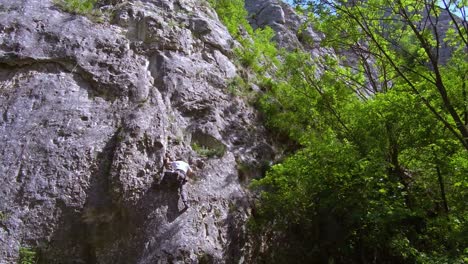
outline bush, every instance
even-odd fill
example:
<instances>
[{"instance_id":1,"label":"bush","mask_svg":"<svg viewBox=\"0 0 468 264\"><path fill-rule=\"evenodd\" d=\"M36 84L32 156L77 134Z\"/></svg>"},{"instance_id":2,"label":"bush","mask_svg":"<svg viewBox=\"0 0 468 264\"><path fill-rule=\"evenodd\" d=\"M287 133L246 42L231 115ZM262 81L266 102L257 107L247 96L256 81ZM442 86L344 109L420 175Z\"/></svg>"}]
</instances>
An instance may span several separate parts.
<instances>
[{"instance_id":1,"label":"bush","mask_svg":"<svg viewBox=\"0 0 468 264\"><path fill-rule=\"evenodd\" d=\"M21 247L19 250L19 264L33 264L37 263L38 259L37 252L34 250L30 248L26 247Z\"/></svg>"},{"instance_id":2,"label":"bush","mask_svg":"<svg viewBox=\"0 0 468 264\"><path fill-rule=\"evenodd\" d=\"M90 19L95 22L103 22L103 14L99 10L95 9L96 4L98 0L54 0L55 4L64 11L74 14L86 16Z\"/></svg>"},{"instance_id":3,"label":"bush","mask_svg":"<svg viewBox=\"0 0 468 264\"><path fill-rule=\"evenodd\" d=\"M241 44L241 47L237 48L235 52L239 61L242 66L252 69L254 73L261 75L273 68L277 61L276 57L278 53L275 43L270 40L274 37L274 32L271 28L267 27L263 29L258 29L254 30L250 25L247 19L248 14L244 7L244 0L209 0L209 2L216 11L220 19L234 38Z\"/></svg>"},{"instance_id":4,"label":"bush","mask_svg":"<svg viewBox=\"0 0 468 264\"><path fill-rule=\"evenodd\" d=\"M72 13L85 15L90 14L93 10L96 3L96 0L57 0L56 3L58 5L65 11Z\"/></svg>"},{"instance_id":5,"label":"bush","mask_svg":"<svg viewBox=\"0 0 468 264\"><path fill-rule=\"evenodd\" d=\"M8 219L8 215L2 211L0 211L0 221L4 221Z\"/></svg>"},{"instance_id":6,"label":"bush","mask_svg":"<svg viewBox=\"0 0 468 264\"><path fill-rule=\"evenodd\" d=\"M201 156L210 158L213 157L220 157L224 155L225 150L222 148L211 148L201 145L197 143L192 143L191 147L192 147L193 150Z\"/></svg>"}]
</instances>

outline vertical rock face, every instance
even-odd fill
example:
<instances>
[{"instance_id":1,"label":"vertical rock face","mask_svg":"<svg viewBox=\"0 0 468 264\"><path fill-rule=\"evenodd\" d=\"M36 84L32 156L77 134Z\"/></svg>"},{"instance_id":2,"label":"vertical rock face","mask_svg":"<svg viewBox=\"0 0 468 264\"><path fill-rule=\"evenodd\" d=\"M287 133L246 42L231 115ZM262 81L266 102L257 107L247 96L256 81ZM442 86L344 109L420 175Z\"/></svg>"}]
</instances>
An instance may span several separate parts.
<instances>
[{"instance_id":1,"label":"vertical rock face","mask_svg":"<svg viewBox=\"0 0 468 264\"><path fill-rule=\"evenodd\" d=\"M253 28L263 28L267 26L272 28L276 33L274 40L278 43L279 46L290 50L299 49L304 49L310 52L312 56L318 57L333 52L320 46L320 42L323 38L323 34L317 32L309 26L305 26L306 18L298 15L290 5L280 0L245 0L245 7L249 14L249 21Z\"/></svg>"},{"instance_id":2,"label":"vertical rock face","mask_svg":"<svg viewBox=\"0 0 468 264\"><path fill-rule=\"evenodd\" d=\"M245 0L245 7L249 14L249 21L253 28L263 28L267 26L271 27L276 33L275 39L280 44L278 45L292 49L302 47L302 45L298 37L299 36L298 32L303 22L300 17L296 15L291 7L287 4L278 0Z\"/></svg>"},{"instance_id":3,"label":"vertical rock face","mask_svg":"<svg viewBox=\"0 0 468 264\"><path fill-rule=\"evenodd\" d=\"M36 250L42 263L209 263L240 262L245 248L243 231L248 212L248 201L243 176L259 167L261 163L272 159L274 154L258 121L256 112L240 99L229 94L226 89L238 72L231 60L233 40L204 0L172 0L132 1L106 7L112 12L112 23L95 23L84 17L63 12L50 0L0 0L0 206L0 264L17 262L20 247L28 247ZM162 160L166 153L191 162L196 176L186 184L190 207L184 211L177 190L157 183L161 173Z\"/></svg>"}]
</instances>

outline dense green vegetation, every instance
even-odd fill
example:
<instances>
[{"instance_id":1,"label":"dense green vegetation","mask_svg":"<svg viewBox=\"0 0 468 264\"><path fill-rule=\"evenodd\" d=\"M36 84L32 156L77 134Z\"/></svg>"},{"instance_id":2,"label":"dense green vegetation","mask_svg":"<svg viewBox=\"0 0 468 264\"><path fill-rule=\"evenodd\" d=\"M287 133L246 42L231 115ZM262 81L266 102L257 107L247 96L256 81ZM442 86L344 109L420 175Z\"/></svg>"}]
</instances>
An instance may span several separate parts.
<instances>
[{"instance_id":1,"label":"dense green vegetation","mask_svg":"<svg viewBox=\"0 0 468 264\"><path fill-rule=\"evenodd\" d=\"M98 23L101 23L111 15L111 14L107 12L103 13L98 9L97 10L97 6L98 0L54 0L55 5L64 11L70 13L78 15L86 16L91 20Z\"/></svg>"},{"instance_id":2,"label":"dense green vegetation","mask_svg":"<svg viewBox=\"0 0 468 264\"><path fill-rule=\"evenodd\" d=\"M37 252L34 250L30 248L26 247L21 247L19 250L19 264L36 264L38 260Z\"/></svg>"},{"instance_id":3,"label":"dense green vegetation","mask_svg":"<svg viewBox=\"0 0 468 264\"><path fill-rule=\"evenodd\" d=\"M80 14L83 15L87 15L93 12L94 6L96 4L97 0L55 0L56 4L60 6L65 11L72 13Z\"/></svg>"},{"instance_id":4,"label":"dense green vegetation","mask_svg":"<svg viewBox=\"0 0 468 264\"><path fill-rule=\"evenodd\" d=\"M252 223L252 229L264 246L258 250L258 262L273 263L464 263L468 261L467 227L468 175L468 41L467 27L456 16L463 13L467 1L373 0L350 5L345 1L300 1L302 10L308 9L309 22L327 35L321 44L347 56L328 56L315 60L306 52L283 52L281 65L256 72L269 71L274 77L259 104L266 117L267 125L278 134L287 138L295 150L279 164L272 167L264 178L253 183L253 187L262 192ZM265 65L264 58L272 62L278 54L272 45L266 37L260 42L246 21L242 0L232 1L212 1L220 17L234 36L240 37L243 47L237 53L246 66ZM442 16L448 16L452 24L446 32L441 21ZM450 58L441 58L442 47L452 50ZM239 25L245 28L252 39L240 35Z\"/></svg>"},{"instance_id":5,"label":"dense green vegetation","mask_svg":"<svg viewBox=\"0 0 468 264\"><path fill-rule=\"evenodd\" d=\"M247 11L243 8L244 2L243 0L207 0L210 4L217 12L219 17L225 25L231 34L231 35L242 45L234 50L241 65L252 70L256 74L260 75L272 69L277 62L277 58L276 57L278 52L275 45L271 40L274 35L274 33L272 29L268 27L263 29L258 29L254 30L247 21Z\"/></svg>"},{"instance_id":6,"label":"dense green vegetation","mask_svg":"<svg viewBox=\"0 0 468 264\"><path fill-rule=\"evenodd\" d=\"M214 157L221 157L224 155L225 149L221 147L217 148L204 146L200 144L196 143L192 143L191 146L194 151L199 155L203 157L213 158Z\"/></svg>"}]
</instances>

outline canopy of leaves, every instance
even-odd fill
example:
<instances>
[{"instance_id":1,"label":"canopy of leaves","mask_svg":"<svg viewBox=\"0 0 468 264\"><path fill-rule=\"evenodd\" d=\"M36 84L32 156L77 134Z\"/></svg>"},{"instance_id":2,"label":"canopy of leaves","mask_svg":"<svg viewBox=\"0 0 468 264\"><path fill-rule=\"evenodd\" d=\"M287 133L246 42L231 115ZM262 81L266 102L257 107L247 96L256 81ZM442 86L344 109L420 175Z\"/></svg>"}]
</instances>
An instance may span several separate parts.
<instances>
[{"instance_id":1,"label":"canopy of leaves","mask_svg":"<svg viewBox=\"0 0 468 264\"><path fill-rule=\"evenodd\" d=\"M251 222L251 229L258 243L255 251L258 263L464 263L468 261L467 223L468 179L468 75L466 1L397 0L341 1L321 0L315 1L296 1L313 26L325 34L321 45L334 50L336 54L314 59L306 52L281 52L281 64L273 64L275 69L267 91L259 101L267 126L275 133L287 138L295 151L290 150L284 160L271 168L265 177L252 183L252 187L260 193ZM277 50L268 45L272 32L252 31L245 18L246 14L241 1L211 0L212 4L230 31L243 46L237 51L242 63L260 74L277 56Z\"/></svg>"},{"instance_id":2,"label":"canopy of leaves","mask_svg":"<svg viewBox=\"0 0 468 264\"><path fill-rule=\"evenodd\" d=\"M309 54L297 52L284 55L284 62L277 72L276 81L269 92L262 97L260 104L270 128L288 137L302 147L281 163L273 166L264 179L253 182L253 187L261 192L257 211L251 225L268 242L259 258L265 262L280 263L463 263L468 260L468 245L464 236L467 231L468 144L467 49L466 20L457 18L453 12L454 4L445 9L438 6L435 1L410 0L406 1L371 0L362 2L322 1L310 2L309 19L315 27L327 35L321 44L335 50L338 55L313 60ZM442 16L448 16L450 21L448 28L442 25ZM445 58L440 55L448 50L450 55Z\"/></svg>"},{"instance_id":3,"label":"canopy of leaves","mask_svg":"<svg viewBox=\"0 0 468 264\"><path fill-rule=\"evenodd\" d=\"M274 33L271 28L267 27L263 29L259 28L254 30L249 23L247 19L247 12L244 7L244 0L207 0L216 11L223 23L231 34L241 45L241 46L234 50L242 66L252 69L254 73L260 75L270 70L277 62L276 56L278 52L275 44L270 40L274 37Z\"/></svg>"}]
</instances>

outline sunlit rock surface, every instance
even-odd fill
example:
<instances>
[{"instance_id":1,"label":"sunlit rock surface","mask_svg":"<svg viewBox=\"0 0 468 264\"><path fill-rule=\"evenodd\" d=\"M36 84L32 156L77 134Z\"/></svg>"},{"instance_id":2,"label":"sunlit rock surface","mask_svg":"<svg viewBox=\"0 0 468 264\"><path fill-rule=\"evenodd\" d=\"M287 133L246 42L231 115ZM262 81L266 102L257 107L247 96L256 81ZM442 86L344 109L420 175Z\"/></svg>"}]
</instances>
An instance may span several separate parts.
<instances>
[{"instance_id":1,"label":"sunlit rock surface","mask_svg":"<svg viewBox=\"0 0 468 264\"><path fill-rule=\"evenodd\" d=\"M30 247L39 253L40 263L240 263L249 247L245 235L245 223L250 211L249 196L245 186L249 175L259 175L262 164L273 159L274 153L256 112L240 98L229 93L228 86L239 70L232 61L235 42L205 0L133 1L102 7L111 17L100 24L86 17L63 12L50 0L0 0L0 212L0 263L17 263L19 248ZM176 190L156 184L161 175L162 161L166 153L191 162L196 176L186 184L190 207L185 211ZM206 150L217 150L215 155L205 156L191 148L194 144Z\"/></svg>"}]
</instances>

